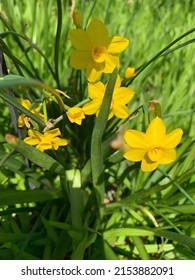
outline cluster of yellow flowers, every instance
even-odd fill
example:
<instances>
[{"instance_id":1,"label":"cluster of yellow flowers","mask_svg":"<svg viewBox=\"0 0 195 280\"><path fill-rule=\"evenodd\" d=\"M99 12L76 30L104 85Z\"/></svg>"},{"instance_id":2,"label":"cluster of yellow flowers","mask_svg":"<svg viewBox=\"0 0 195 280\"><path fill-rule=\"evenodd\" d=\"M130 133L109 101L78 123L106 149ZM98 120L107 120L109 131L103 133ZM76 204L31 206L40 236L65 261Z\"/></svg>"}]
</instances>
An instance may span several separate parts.
<instances>
[{"instance_id":1,"label":"cluster of yellow flowers","mask_svg":"<svg viewBox=\"0 0 195 280\"><path fill-rule=\"evenodd\" d=\"M80 124L85 115L90 115L94 114L98 115L100 108L102 104L106 88L106 85L99 81L97 81L103 73L107 74L112 73L115 68L119 63L119 58L115 55L127 48L129 42L127 39L119 37L120 36L109 37L106 26L98 19L93 19L90 23L86 30L78 29L70 30L68 35L74 48L73 52L70 59L70 65L77 70L86 70L86 77L88 81L88 94L91 100L91 101L80 108L75 107L68 110L67 114L70 121ZM120 76L118 76L115 86L111 103L109 119L113 117L114 115L119 118L127 118L130 113L128 107L126 106L134 96L133 90L121 86ZM126 72L125 75L129 77L134 75L134 69L129 67Z\"/></svg>"},{"instance_id":2,"label":"cluster of yellow flowers","mask_svg":"<svg viewBox=\"0 0 195 280\"><path fill-rule=\"evenodd\" d=\"M78 70L85 70L86 78L88 82L88 96L90 100L82 107L76 107L67 108L67 116L70 122L81 125L85 116L95 114L98 116L106 90L107 85L98 80L104 72L106 74L112 73L119 63L119 59L117 54L121 52L127 48L129 41L119 36L109 37L107 27L98 19L92 19L86 30L78 28L81 19L78 14L74 14L74 21L77 28L69 31L68 36L74 48L70 58L70 66ZM144 171L152 171L157 168L159 164L168 164L175 160L176 156L175 148L179 143L183 134L182 129L179 128L166 135L166 129L165 125L160 117L156 116L149 125L145 133L134 130L127 130L124 135L124 139L128 147L123 154L124 158L136 162L141 161L141 169ZM122 119L128 118L130 114L128 104L134 96L134 92L129 88L121 86L121 80L118 74L113 93L108 120L115 116ZM36 148L42 151L49 149L58 149L59 146L66 146L70 141L56 136L61 136L60 130L56 128L41 133L31 129L27 132L29 136L23 141L31 145L36 145ZM25 123L27 127L31 121L28 117L26 120L24 115L21 115L18 121L20 128ZM132 78L135 74L135 68L128 67L125 72L125 78ZM19 101L25 108L29 109L31 105L29 101L20 99ZM33 108L32 112L41 118L45 117Z\"/></svg>"}]
</instances>

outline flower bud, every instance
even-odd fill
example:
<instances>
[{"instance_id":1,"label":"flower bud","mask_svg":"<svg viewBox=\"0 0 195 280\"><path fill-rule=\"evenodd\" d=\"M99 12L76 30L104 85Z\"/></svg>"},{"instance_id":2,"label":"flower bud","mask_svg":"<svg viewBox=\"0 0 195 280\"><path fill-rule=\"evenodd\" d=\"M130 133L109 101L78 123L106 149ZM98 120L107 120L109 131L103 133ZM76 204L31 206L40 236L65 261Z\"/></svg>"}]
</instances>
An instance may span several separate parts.
<instances>
[{"instance_id":1,"label":"flower bud","mask_svg":"<svg viewBox=\"0 0 195 280\"><path fill-rule=\"evenodd\" d=\"M134 76L135 74L135 68L130 67L126 67L128 68L126 69L124 75L126 79L128 79Z\"/></svg>"},{"instance_id":2,"label":"flower bud","mask_svg":"<svg viewBox=\"0 0 195 280\"><path fill-rule=\"evenodd\" d=\"M78 12L74 12L73 15L73 21L77 28L78 27L79 27L81 23L81 19L82 20L80 12L76 11Z\"/></svg>"},{"instance_id":3,"label":"flower bud","mask_svg":"<svg viewBox=\"0 0 195 280\"><path fill-rule=\"evenodd\" d=\"M149 102L149 118L150 122L156 117L161 117L161 106L159 101L157 100L153 100Z\"/></svg>"}]
</instances>

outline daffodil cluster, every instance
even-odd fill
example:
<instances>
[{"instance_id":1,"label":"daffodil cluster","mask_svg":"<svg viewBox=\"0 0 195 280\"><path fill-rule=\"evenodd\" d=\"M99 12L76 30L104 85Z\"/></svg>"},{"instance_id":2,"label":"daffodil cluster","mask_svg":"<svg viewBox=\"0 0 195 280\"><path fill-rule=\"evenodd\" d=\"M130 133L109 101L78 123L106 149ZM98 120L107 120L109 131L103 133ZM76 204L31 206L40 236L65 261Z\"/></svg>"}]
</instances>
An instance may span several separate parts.
<instances>
[{"instance_id":1,"label":"daffodil cluster","mask_svg":"<svg viewBox=\"0 0 195 280\"><path fill-rule=\"evenodd\" d=\"M65 146L69 144L69 140L60 138L61 134L59 128L51 129L46 131L42 133L38 131L35 129L30 129L33 124L33 123L29 117L24 114L20 114L18 118L18 127L23 128L21 127L25 127L29 129L28 132L28 137L24 138L24 142L30 145L34 146L39 150L43 152L46 150L51 149L57 150L60 146ZM36 107L31 109L32 105L30 101L27 99L17 98L17 102L30 111L39 118L43 120L44 119L44 115L43 114L39 112L40 106L36 106Z\"/></svg>"},{"instance_id":2,"label":"daffodil cluster","mask_svg":"<svg viewBox=\"0 0 195 280\"><path fill-rule=\"evenodd\" d=\"M70 58L70 66L78 70L85 70L86 76L88 83L88 94L90 101L82 107L75 106L71 107L64 105L66 112L67 119L72 123L75 123L80 126L86 117L86 115L98 114L103 101L106 90L107 84L102 83L100 80L102 74L110 74L119 64L119 57L116 55L127 48L129 41L126 39L119 36L109 36L106 26L99 19L92 19L86 30L79 29L81 17L78 11L73 14L73 19L76 29L70 30L68 36L74 48ZM31 119L23 114L19 116L18 123L19 128L25 126L29 129L28 136L23 140L27 143L34 146L41 151L49 149L56 149L60 146L65 146L70 142L66 139L63 139L56 137L62 135L59 129L47 129L43 133L31 128ZM118 75L113 92L108 119L110 119L114 116L121 119L128 118L130 114L128 104L134 96L134 92L132 90L125 87L121 87L121 80L119 75ZM21 105L28 109L39 118L44 119L44 115L39 112L35 109L31 109L31 104L29 100L18 99ZM133 75L135 70L131 67L127 74Z\"/></svg>"},{"instance_id":3,"label":"daffodil cluster","mask_svg":"<svg viewBox=\"0 0 195 280\"><path fill-rule=\"evenodd\" d=\"M81 17L79 13L75 12L72 17L76 27L77 28L69 31L68 36L74 48L70 58L70 66L77 70L85 70L85 74L87 81L88 98L86 102L82 100L72 108L64 104L67 119L72 123L76 123L77 125L81 125L86 116L95 114L97 118L106 93L107 83L104 83L100 80L103 73L105 79L120 63L118 55L127 48L129 41L119 36L110 36L106 27L99 19L92 19L86 30L80 29ZM167 134L165 125L162 119L156 113L153 117L147 128L145 133L131 129L123 133L122 138L124 139L123 146L123 157L130 161L137 162L141 162L141 167L142 171L153 171L161 164L168 164L172 162L176 159L176 154L175 147L180 143L183 132L180 127ZM49 149L57 150L61 146L65 146L69 144L69 140L61 138L61 133L59 128L51 127L47 127L42 133L36 130L31 128L31 119L23 114L19 116L18 125L20 127L26 126L28 129L28 136L23 141L30 145L33 145L42 152ZM130 115L130 111L128 105L134 96L134 92L130 89L121 85L121 79L118 74L114 87L109 111L108 120L115 116L120 119L127 119ZM43 120L44 116L37 107L33 108L29 100L18 99L19 103L38 117ZM131 79L135 76L135 69L129 66L124 73L124 80ZM85 104L80 107L79 104Z\"/></svg>"},{"instance_id":4,"label":"daffodil cluster","mask_svg":"<svg viewBox=\"0 0 195 280\"><path fill-rule=\"evenodd\" d=\"M77 70L85 70L86 78L88 82L88 95L91 100L82 107L82 111L74 108L70 108L67 113L69 120L80 125L84 115L89 115L96 114L97 117L102 104L106 89L107 84L104 84L97 79L101 78L102 73L107 74L112 73L115 67L119 65L119 57L116 55L127 48L129 41L126 39L119 36L109 36L106 26L99 19L92 19L86 30L78 29L70 30L68 35L74 48L73 52L70 58L70 65ZM118 75L113 94L108 119L110 119L114 116L121 118L128 118L130 112L127 104L130 102L134 95L133 91L125 87L121 87L121 80L119 75ZM126 72L125 76L134 75L134 68L129 67Z\"/></svg>"}]
</instances>

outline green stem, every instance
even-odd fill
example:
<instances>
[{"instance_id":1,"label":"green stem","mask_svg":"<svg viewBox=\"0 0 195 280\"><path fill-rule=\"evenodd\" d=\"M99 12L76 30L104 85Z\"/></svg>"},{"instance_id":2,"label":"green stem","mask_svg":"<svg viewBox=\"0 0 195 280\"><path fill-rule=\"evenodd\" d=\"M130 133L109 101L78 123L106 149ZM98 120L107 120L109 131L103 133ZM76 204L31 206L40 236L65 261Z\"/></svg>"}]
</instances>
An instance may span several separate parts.
<instances>
[{"instance_id":1,"label":"green stem","mask_svg":"<svg viewBox=\"0 0 195 280\"><path fill-rule=\"evenodd\" d=\"M59 68L58 70L59 64L58 66L59 56L60 40L62 25L62 5L61 0L57 0L58 13L57 17L58 19L57 28L55 44L55 48L54 59L55 67L56 79L57 85L60 89L59 72Z\"/></svg>"}]
</instances>

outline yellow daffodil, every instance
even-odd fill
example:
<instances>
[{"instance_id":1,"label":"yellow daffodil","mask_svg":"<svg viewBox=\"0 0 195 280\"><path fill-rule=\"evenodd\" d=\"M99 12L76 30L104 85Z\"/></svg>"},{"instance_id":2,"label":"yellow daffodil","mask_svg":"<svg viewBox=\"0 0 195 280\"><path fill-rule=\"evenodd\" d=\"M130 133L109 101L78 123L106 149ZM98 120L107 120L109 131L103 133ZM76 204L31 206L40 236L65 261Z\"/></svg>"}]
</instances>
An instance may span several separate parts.
<instances>
[{"instance_id":1,"label":"yellow daffodil","mask_svg":"<svg viewBox=\"0 0 195 280\"><path fill-rule=\"evenodd\" d=\"M125 71L124 76L126 79L129 79L133 77L134 75L135 77L135 68L129 67L127 67Z\"/></svg>"},{"instance_id":2,"label":"yellow daffodil","mask_svg":"<svg viewBox=\"0 0 195 280\"><path fill-rule=\"evenodd\" d=\"M71 123L75 123L79 125L81 125L83 119L85 119L85 115L83 109L78 107L73 107L69 109L67 113L67 116Z\"/></svg>"},{"instance_id":3,"label":"yellow daffodil","mask_svg":"<svg viewBox=\"0 0 195 280\"><path fill-rule=\"evenodd\" d=\"M128 104L133 97L134 96L134 92L132 90L125 87L120 87L121 84L120 77L118 74L114 89L111 103L109 116L108 119L112 118L114 115L119 118L124 119L122 118L126 118L129 116L130 112L126 104ZM95 115L98 116L100 108L102 104L106 88L106 84L105 86L102 82L98 82L91 84L90 82L88 85L88 89L89 97L93 100L83 106L84 113L87 115L97 114Z\"/></svg>"},{"instance_id":4,"label":"yellow daffodil","mask_svg":"<svg viewBox=\"0 0 195 280\"><path fill-rule=\"evenodd\" d=\"M21 114L18 118L18 127L22 127L26 125L28 126L27 122L31 121L30 120L30 118L25 116L25 114ZM24 107L29 110L29 108L30 108L32 104L31 103L28 99L17 98L17 102L21 104ZM41 119L44 119L44 115L40 113L35 109L37 108L33 108L31 111L32 113ZM26 117L26 122L25 120Z\"/></svg>"},{"instance_id":5,"label":"yellow daffodil","mask_svg":"<svg viewBox=\"0 0 195 280\"><path fill-rule=\"evenodd\" d=\"M75 49L72 54L70 60L70 65L74 68L79 70L86 69L86 76L89 82L95 82L99 78L102 73L112 73L114 69L119 63L119 59L115 54L122 52L128 45L128 40L119 36L109 37L107 29L105 25L101 21L97 19L93 19L85 31L80 29L70 30L68 35L70 40L71 40L72 44Z\"/></svg>"},{"instance_id":6,"label":"yellow daffodil","mask_svg":"<svg viewBox=\"0 0 195 280\"><path fill-rule=\"evenodd\" d=\"M29 130L28 133L29 137L25 138L24 141L26 143L30 145L36 145L36 149L37 149L43 152L45 150L52 149L56 150L60 147L58 146L64 146L68 145L69 141L70 140L59 138L61 137L56 137L61 135L59 128L57 128L55 129L46 131L43 134L35 130Z\"/></svg>"},{"instance_id":7,"label":"yellow daffodil","mask_svg":"<svg viewBox=\"0 0 195 280\"><path fill-rule=\"evenodd\" d=\"M157 117L152 120L147 129L145 133L135 130L127 130L124 135L125 141L130 148L125 152L123 156L127 159L132 161L137 162L141 161L141 169L144 171L152 171L156 169L159 164L168 164L172 162L176 159L176 152L174 148L178 145L181 140L183 132L182 129L178 128L174 130L170 133L166 135L166 127L161 118Z\"/></svg>"}]
</instances>

